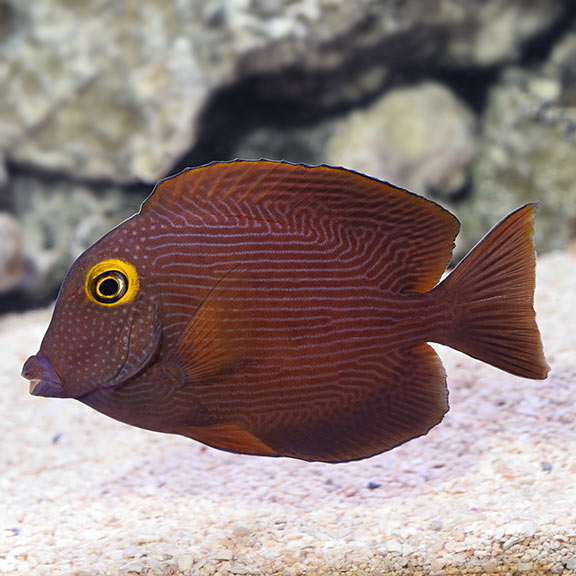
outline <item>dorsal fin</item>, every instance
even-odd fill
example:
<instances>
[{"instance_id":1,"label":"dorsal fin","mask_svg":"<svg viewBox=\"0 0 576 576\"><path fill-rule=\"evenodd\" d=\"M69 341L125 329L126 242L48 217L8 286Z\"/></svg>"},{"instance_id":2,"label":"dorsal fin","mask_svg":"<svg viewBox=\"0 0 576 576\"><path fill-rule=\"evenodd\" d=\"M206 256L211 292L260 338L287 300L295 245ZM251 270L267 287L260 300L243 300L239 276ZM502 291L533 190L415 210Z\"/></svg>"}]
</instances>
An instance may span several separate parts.
<instances>
[{"instance_id":1,"label":"dorsal fin","mask_svg":"<svg viewBox=\"0 0 576 576\"><path fill-rule=\"evenodd\" d=\"M312 166L264 160L253 161L237 160L228 162L219 162L185 170L176 175L160 181L141 209L141 214L149 215L166 210L190 216L208 212L216 218L221 214L227 213L254 219L265 218L291 226L302 226L311 219L339 228L369 228L383 237L385 246L390 247L386 254L382 254L382 266L389 268L382 275L388 283L386 288L396 291L421 293L429 290L437 284L450 259L460 224L454 216L434 202L385 182L346 169L326 166Z\"/></svg>"}]
</instances>

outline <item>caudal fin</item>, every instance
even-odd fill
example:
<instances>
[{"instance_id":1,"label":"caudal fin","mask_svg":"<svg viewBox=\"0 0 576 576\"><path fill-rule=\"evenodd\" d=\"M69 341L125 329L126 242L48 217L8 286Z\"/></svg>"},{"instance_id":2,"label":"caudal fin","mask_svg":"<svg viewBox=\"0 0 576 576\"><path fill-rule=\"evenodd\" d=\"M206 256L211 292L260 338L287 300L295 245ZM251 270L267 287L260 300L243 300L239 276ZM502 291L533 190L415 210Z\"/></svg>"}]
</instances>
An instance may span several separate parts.
<instances>
[{"instance_id":1,"label":"caudal fin","mask_svg":"<svg viewBox=\"0 0 576 576\"><path fill-rule=\"evenodd\" d=\"M533 241L533 222L537 204L528 204L513 212L493 228L437 288L452 307L454 322L441 342L480 360L516 375L536 379L546 379L549 369L544 356L539 330L536 323L533 305L535 282L535 251Z\"/></svg>"}]
</instances>

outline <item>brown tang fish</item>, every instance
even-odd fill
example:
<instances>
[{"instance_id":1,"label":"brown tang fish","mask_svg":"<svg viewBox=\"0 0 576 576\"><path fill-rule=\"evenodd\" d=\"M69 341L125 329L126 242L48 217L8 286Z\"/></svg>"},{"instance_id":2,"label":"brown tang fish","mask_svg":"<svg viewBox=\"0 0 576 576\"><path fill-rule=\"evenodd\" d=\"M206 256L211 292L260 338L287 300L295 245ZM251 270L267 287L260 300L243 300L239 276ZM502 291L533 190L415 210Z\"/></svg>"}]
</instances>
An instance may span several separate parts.
<instances>
[{"instance_id":1,"label":"brown tang fish","mask_svg":"<svg viewBox=\"0 0 576 576\"><path fill-rule=\"evenodd\" d=\"M501 221L441 283L459 228L458 220L439 205L386 183L345 169L264 161L228 161L188 170L160 182L139 212L103 237L75 261L62 286L49 327L38 354L27 361L22 372L35 396L72 397L117 420L147 429L187 436L214 447L241 453L334 462L367 458L428 432L448 411L446 377L441 361L427 342L442 343L511 373L540 380L548 375L533 306L535 256L532 238L535 204L524 205Z\"/></svg>"}]
</instances>

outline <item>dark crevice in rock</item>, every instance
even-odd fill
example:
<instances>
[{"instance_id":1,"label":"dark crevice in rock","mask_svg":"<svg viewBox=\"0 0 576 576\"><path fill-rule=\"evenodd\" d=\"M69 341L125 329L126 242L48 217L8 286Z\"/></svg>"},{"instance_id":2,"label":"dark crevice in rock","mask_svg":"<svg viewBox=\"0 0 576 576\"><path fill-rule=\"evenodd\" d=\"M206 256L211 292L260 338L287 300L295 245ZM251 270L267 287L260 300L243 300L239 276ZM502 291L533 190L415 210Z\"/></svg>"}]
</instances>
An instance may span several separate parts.
<instances>
[{"instance_id":1,"label":"dark crevice in rock","mask_svg":"<svg viewBox=\"0 0 576 576\"><path fill-rule=\"evenodd\" d=\"M497 80L501 72L501 68L491 67L481 69L471 70L453 69L440 71L435 79L445 84L465 102L466 102L477 115L481 115L485 108L489 91Z\"/></svg>"},{"instance_id":2,"label":"dark crevice in rock","mask_svg":"<svg viewBox=\"0 0 576 576\"><path fill-rule=\"evenodd\" d=\"M0 211L5 211L12 212L12 207L13 205L11 197L6 191L0 190Z\"/></svg>"},{"instance_id":3,"label":"dark crevice in rock","mask_svg":"<svg viewBox=\"0 0 576 576\"><path fill-rule=\"evenodd\" d=\"M12 4L4 1L0 1L0 42L2 42L17 30L18 26L18 22L21 16Z\"/></svg>"},{"instance_id":4,"label":"dark crevice in rock","mask_svg":"<svg viewBox=\"0 0 576 576\"><path fill-rule=\"evenodd\" d=\"M558 44L558 39L571 30L576 28L576 3L572 2L567 2L564 9L565 13L558 20L555 24L541 34L535 37L526 43L523 54L523 59L522 63L526 66L539 65L548 59L555 46Z\"/></svg>"},{"instance_id":5,"label":"dark crevice in rock","mask_svg":"<svg viewBox=\"0 0 576 576\"><path fill-rule=\"evenodd\" d=\"M435 77L438 80L445 83L480 116L484 111L490 89L497 83L502 71L507 65L502 66L470 69L451 68L439 70ZM553 49L563 35L576 25L576 4L566 7L566 13L550 28L526 43L521 58L515 65L529 68L543 64L549 57Z\"/></svg>"},{"instance_id":6,"label":"dark crevice in rock","mask_svg":"<svg viewBox=\"0 0 576 576\"><path fill-rule=\"evenodd\" d=\"M56 185L62 183L81 185L91 189L96 192L102 189L117 188L127 193L138 194L142 194L144 198L151 190L151 185L141 182L128 183L115 181L112 179L100 178L102 179L85 178L59 170L50 170L37 165L33 165L16 162L8 160L6 163L8 172L12 178L25 177L31 177L40 180L47 185Z\"/></svg>"},{"instance_id":7,"label":"dark crevice in rock","mask_svg":"<svg viewBox=\"0 0 576 576\"><path fill-rule=\"evenodd\" d=\"M0 314L22 312L34 309L39 309L44 308L54 301L57 294L57 290L53 291L49 294L43 294L40 296L32 296L23 292L18 289L8 292L0 294Z\"/></svg>"},{"instance_id":8,"label":"dark crevice in rock","mask_svg":"<svg viewBox=\"0 0 576 576\"><path fill-rule=\"evenodd\" d=\"M291 128L308 126L319 123L329 117L333 116L335 112L313 108L288 98L269 98L262 95L262 78L253 77L238 85L218 93L208 106L203 114L197 144L173 165L169 173L176 173L187 167L200 165L213 161L234 159L234 151L247 133L259 128L272 126L280 128Z\"/></svg>"}]
</instances>

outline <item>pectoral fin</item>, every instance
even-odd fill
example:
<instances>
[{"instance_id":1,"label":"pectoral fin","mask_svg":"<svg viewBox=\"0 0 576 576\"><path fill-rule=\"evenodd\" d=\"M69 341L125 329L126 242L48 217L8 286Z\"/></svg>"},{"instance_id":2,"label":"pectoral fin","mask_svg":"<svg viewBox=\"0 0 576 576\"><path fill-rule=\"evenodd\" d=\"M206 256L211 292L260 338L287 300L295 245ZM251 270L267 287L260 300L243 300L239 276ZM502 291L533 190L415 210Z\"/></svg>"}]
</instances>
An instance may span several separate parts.
<instances>
[{"instance_id":1,"label":"pectoral fin","mask_svg":"<svg viewBox=\"0 0 576 576\"><path fill-rule=\"evenodd\" d=\"M168 359L175 362L186 372L188 384L198 386L205 385L231 377L239 367L246 364L249 356L242 339L242 333L247 327L247 319L242 308L243 294L246 288L236 274L232 277L233 270L215 285L195 312L167 356Z\"/></svg>"}]
</instances>

